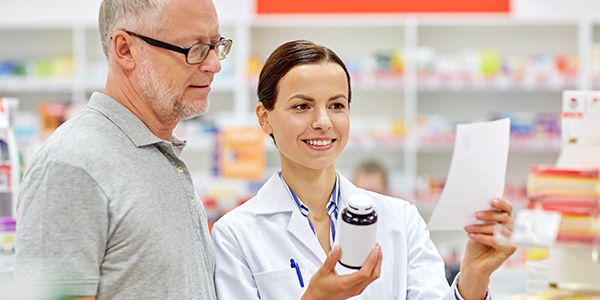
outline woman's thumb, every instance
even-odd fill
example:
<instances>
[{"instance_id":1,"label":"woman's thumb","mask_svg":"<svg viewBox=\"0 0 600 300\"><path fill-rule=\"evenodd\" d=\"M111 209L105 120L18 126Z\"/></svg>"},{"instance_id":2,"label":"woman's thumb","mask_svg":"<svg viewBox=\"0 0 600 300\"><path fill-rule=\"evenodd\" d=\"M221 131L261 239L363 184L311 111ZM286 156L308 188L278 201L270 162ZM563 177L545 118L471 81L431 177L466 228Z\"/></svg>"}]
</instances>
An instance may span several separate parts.
<instances>
[{"instance_id":1,"label":"woman's thumb","mask_svg":"<svg viewBox=\"0 0 600 300\"><path fill-rule=\"evenodd\" d=\"M334 271L335 267L341 256L341 248L339 245L335 245L333 249L329 252L325 261L323 265L323 268L330 271Z\"/></svg>"}]
</instances>

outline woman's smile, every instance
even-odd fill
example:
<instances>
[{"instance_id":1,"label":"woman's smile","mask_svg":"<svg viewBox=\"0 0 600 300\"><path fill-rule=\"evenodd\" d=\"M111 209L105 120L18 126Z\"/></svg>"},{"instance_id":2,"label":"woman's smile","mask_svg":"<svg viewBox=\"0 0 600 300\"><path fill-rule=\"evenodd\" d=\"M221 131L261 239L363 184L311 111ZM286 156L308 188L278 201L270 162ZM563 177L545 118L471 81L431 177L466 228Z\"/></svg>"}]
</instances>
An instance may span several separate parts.
<instances>
[{"instance_id":1,"label":"woman's smile","mask_svg":"<svg viewBox=\"0 0 600 300\"><path fill-rule=\"evenodd\" d=\"M330 146L334 141L335 143L335 139L319 139L313 140L315 139L312 139L308 140L302 140L306 143L311 146L321 147Z\"/></svg>"}]
</instances>

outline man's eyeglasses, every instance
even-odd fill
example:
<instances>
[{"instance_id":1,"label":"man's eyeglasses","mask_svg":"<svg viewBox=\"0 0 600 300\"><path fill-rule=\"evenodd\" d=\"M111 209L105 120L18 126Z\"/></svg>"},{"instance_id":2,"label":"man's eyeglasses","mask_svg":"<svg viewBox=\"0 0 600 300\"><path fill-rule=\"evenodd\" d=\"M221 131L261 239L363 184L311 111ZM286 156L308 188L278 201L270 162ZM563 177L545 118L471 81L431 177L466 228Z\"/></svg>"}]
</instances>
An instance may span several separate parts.
<instances>
[{"instance_id":1,"label":"man's eyeglasses","mask_svg":"<svg viewBox=\"0 0 600 300\"><path fill-rule=\"evenodd\" d=\"M229 53L232 45L232 40L221 37L218 42L208 44L202 43L195 44L184 48L150 38L136 33L124 30L127 34L140 38L150 45L181 53L186 56L186 62L191 65L200 64L206 59L210 50L214 50L219 60L225 59Z\"/></svg>"}]
</instances>

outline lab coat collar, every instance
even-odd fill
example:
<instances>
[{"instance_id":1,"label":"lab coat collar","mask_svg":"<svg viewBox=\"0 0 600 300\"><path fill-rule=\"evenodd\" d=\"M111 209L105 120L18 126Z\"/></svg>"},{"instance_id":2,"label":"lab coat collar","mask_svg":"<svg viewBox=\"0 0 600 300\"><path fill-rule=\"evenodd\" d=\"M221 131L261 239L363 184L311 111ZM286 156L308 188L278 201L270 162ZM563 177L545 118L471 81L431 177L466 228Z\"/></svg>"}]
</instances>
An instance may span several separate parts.
<instances>
[{"instance_id":1,"label":"lab coat collar","mask_svg":"<svg viewBox=\"0 0 600 300\"><path fill-rule=\"evenodd\" d=\"M277 172L275 172L265 183L262 188L258 191L257 196L256 213L257 215L270 214L282 212L291 212L295 208L297 208L290 197Z\"/></svg>"},{"instance_id":2,"label":"lab coat collar","mask_svg":"<svg viewBox=\"0 0 600 300\"><path fill-rule=\"evenodd\" d=\"M257 194L257 198L256 215L279 213L280 212L290 212L297 208L297 207L290 197L286 188L283 184L277 172L275 172L265 183ZM340 211L347 206L348 198L352 195L365 193L363 192L365 191L359 188L338 172L340 179L340 197L338 200L338 210Z\"/></svg>"}]
</instances>

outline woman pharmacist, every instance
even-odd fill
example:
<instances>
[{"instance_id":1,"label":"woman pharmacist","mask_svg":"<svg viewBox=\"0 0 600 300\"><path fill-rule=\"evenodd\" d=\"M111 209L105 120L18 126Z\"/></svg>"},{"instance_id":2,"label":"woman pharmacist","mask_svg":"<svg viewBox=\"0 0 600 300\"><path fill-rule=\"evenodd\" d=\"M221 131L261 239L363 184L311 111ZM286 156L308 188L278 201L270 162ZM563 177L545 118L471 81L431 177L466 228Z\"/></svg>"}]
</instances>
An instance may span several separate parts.
<instances>
[{"instance_id":1,"label":"woman pharmacist","mask_svg":"<svg viewBox=\"0 0 600 300\"><path fill-rule=\"evenodd\" d=\"M343 299L360 294L356 299L490 299L487 290L490 275L516 250L515 246L496 244L493 238L493 224L500 224L508 231L512 229L511 203L502 199L492 199L493 210L478 213L476 217L489 225L468 225L465 230L469 236L460 272L450 287L446 281L443 261L430 239L425 223L414 206L407 202L358 188L336 171L335 162L347 143L349 134L349 107L351 95L349 74L343 62L330 49L305 41L294 41L283 44L273 52L266 62L260 74L258 89L259 102L256 111L261 128L274 139L280 156L282 170L274 174L252 199L227 214L214 224L212 232L216 255L216 286L218 299ZM337 215L347 204L349 195L366 194L374 200L378 214L377 245L371 252L362 268L356 271L337 264L340 254L339 246L334 246Z\"/></svg>"}]
</instances>

